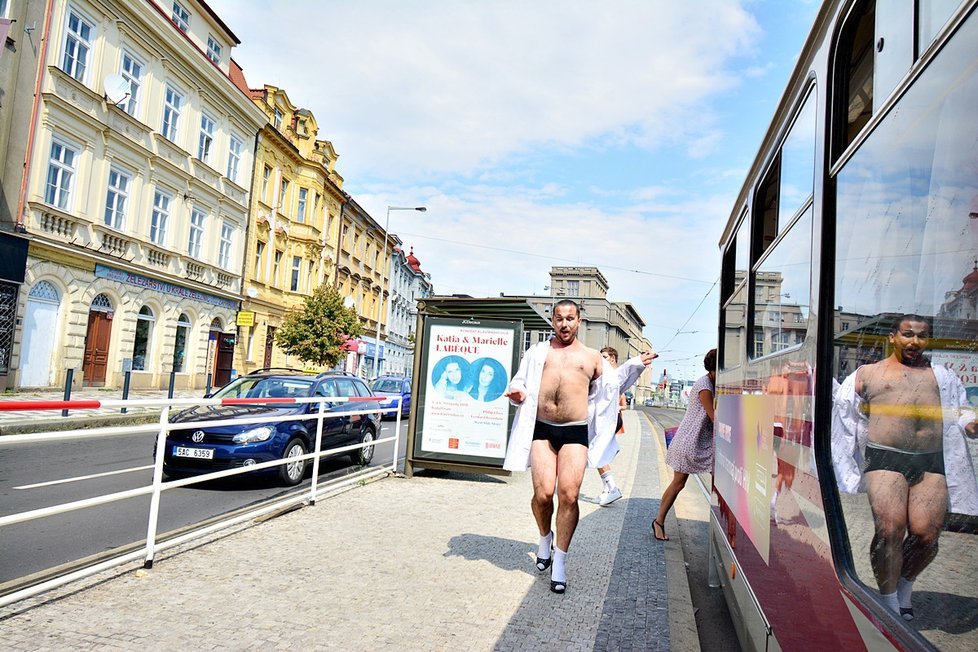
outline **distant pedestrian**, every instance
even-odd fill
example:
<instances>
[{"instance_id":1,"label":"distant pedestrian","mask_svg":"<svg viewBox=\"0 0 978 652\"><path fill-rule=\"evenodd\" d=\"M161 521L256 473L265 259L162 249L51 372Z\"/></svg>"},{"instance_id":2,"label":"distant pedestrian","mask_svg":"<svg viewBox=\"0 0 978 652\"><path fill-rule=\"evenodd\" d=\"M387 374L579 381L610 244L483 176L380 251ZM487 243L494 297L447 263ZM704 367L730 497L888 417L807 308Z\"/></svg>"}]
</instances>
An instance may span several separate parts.
<instances>
[{"instance_id":1,"label":"distant pedestrian","mask_svg":"<svg viewBox=\"0 0 978 652\"><path fill-rule=\"evenodd\" d=\"M690 398L686 412L669 446L666 456L666 463L674 469L673 479L662 495L658 514L652 525L652 533L656 540L663 541L668 540L664 526L665 519L680 492L684 488L690 474L713 471L714 455L714 391L717 350L712 348L705 356L703 363L707 373L695 382L690 392Z\"/></svg>"},{"instance_id":2,"label":"distant pedestrian","mask_svg":"<svg viewBox=\"0 0 978 652\"><path fill-rule=\"evenodd\" d=\"M603 484L603 490L598 499L598 505L607 506L621 498L623 494L615 482L610 463L597 469ZM618 368L618 351L612 347L605 347L600 350L601 355L614 368ZM616 434L624 433L621 410L628 404L624 394L619 394Z\"/></svg>"}]
</instances>

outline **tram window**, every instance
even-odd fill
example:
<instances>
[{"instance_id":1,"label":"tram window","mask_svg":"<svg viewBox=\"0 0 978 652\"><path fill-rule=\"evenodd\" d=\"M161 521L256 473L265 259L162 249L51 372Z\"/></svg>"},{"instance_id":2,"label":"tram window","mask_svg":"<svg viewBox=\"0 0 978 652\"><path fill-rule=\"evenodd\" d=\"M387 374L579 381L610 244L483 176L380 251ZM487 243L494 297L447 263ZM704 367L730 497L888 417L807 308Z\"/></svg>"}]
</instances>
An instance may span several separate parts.
<instances>
[{"instance_id":1,"label":"tram window","mask_svg":"<svg viewBox=\"0 0 978 652\"><path fill-rule=\"evenodd\" d=\"M722 313L722 318L724 326L723 345L721 349L722 359L720 365L722 370L742 365L745 343L747 299L747 285L742 285L735 295L724 307Z\"/></svg>"},{"instance_id":2,"label":"tram window","mask_svg":"<svg viewBox=\"0 0 978 652\"><path fill-rule=\"evenodd\" d=\"M755 337L753 357L759 357L767 353L776 353L794 345L806 331L809 317L810 297L812 222L812 207L806 210L782 237L755 271L754 280L756 292L754 308L754 321Z\"/></svg>"},{"instance_id":3,"label":"tram window","mask_svg":"<svg viewBox=\"0 0 978 652\"><path fill-rule=\"evenodd\" d=\"M745 211L741 223L737 230L735 241L733 246L735 250L735 257L734 261L736 273L740 276L740 280L745 279L749 266L749 222Z\"/></svg>"},{"instance_id":4,"label":"tram window","mask_svg":"<svg viewBox=\"0 0 978 652\"><path fill-rule=\"evenodd\" d=\"M876 0L875 17L875 33L873 89L873 114L877 113L880 107L910 69L913 62L913 5L905 0Z\"/></svg>"},{"instance_id":5,"label":"tram window","mask_svg":"<svg viewBox=\"0 0 978 652\"><path fill-rule=\"evenodd\" d=\"M838 155L850 144L868 122L872 115L873 101L873 83L875 2L867 2L847 20L840 41L840 48L846 48L840 54L840 81L845 88L842 108L846 117Z\"/></svg>"},{"instance_id":6,"label":"tram window","mask_svg":"<svg viewBox=\"0 0 978 652\"><path fill-rule=\"evenodd\" d=\"M754 216L755 240L754 255L755 259L761 256L777 237L778 231L778 193L780 186L780 153L774 161L764 180L758 188L754 204Z\"/></svg>"},{"instance_id":7,"label":"tram window","mask_svg":"<svg viewBox=\"0 0 978 652\"><path fill-rule=\"evenodd\" d=\"M918 8L919 22L917 52L924 52L961 3L955 0L918 0Z\"/></svg>"},{"instance_id":8,"label":"tram window","mask_svg":"<svg viewBox=\"0 0 978 652\"><path fill-rule=\"evenodd\" d=\"M937 53L836 174L835 206L834 315L835 330L832 375L836 380L831 444L834 472L839 488L853 570L872 596L895 591L903 568L917 576L911 602L916 616L910 624L939 649L975 649L972 619L978 594L978 498L978 440L970 430L978 397L978 310L974 299L978 282L978 188L974 143L978 142L978 123L973 117L978 95L978 13L973 12ZM919 462L928 451L934 464L917 479L909 461ZM897 494L881 492L880 477L899 489ZM907 520L906 504L912 504L918 518ZM887 529L892 522L910 523L909 528ZM889 513L891 503L903 506L903 512ZM884 447L896 450L894 455L876 453Z\"/></svg>"},{"instance_id":9,"label":"tram window","mask_svg":"<svg viewBox=\"0 0 978 652\"><path fill-rule=\"evenodd\" d=\"M754 210L757 247L754 254L755 260L762 255L799 211L812 197L814 184L815 122L815 94L813 90L808 95L784 140L780 150L757 191Z\"/></svg>"},{"instance_id":10,"label":"tram window","mask_svg":"<svg viewBox=\"0 0 978 652\"><path fill-rule=\"evenodd\" d=\"M811 91L798 114L792 127L781 148L779 184L778 215L779 232L805 204L813 194L814 182L816 109L815 92Z\"/></svg>"},{"instance_id":11,"label":"tram window","mask_svg":"<svg viewBox=\"0 0 978 652\"><path fill-rule=\"evenodd\" d=\"M958 0L919 0L917 12L917 42L914 44L914 3L903 0L868 0L857 7L847 20L840 39L839 80L845 90L842 104L837 104L846 117L836 156L851 144L911 69L917 56L927 49L938 33L962 3Z\"/></svg>"}]
</instances>

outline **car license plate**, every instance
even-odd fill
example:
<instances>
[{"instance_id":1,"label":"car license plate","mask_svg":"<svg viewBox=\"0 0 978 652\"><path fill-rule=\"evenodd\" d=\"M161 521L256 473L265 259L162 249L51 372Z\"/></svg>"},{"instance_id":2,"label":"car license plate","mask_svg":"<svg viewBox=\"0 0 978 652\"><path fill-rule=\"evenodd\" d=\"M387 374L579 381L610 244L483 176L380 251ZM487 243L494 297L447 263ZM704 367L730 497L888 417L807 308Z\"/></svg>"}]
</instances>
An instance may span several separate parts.
<instances>
[{"instance_id":1,"label":"car license plate","mask_svg":"<svg viewBox=\"0 0 978 652\"><path fill-rule=\"evenodd\" d=\"M192 448L186 447L174 447L173 454L175 457L179 457L201 459L213 459L214 453L213 449Z\"/></svg>"}]
</instances>

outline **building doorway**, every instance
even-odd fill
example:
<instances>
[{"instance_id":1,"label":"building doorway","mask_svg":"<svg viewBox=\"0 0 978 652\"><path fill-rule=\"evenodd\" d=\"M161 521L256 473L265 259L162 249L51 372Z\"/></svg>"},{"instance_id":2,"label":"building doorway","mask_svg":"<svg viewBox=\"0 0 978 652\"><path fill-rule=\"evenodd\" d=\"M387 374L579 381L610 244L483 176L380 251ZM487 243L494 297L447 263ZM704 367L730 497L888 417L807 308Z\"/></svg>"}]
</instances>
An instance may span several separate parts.
<instances>
[{"instance_id":1,"label":"building doorway","mask_svg":"<svg viewBox=\"0 0 978 652\"><path fill-rule=\"evenodd\" d=\"M108 352L111 339L111 329L113 313L111 302L105 294L98 294L91 304L88 321L83 359L83 386L101 387L105 385L107 369Z\"/></svg>"},{"instance_id":2,"label":"building doorway","mask_svg":"<svg viewBox=\"0 0 978 652\"><path fill-rule=\"evenodd\" d=\"M272 357L274 342L274 337L276 329L273 327L269 326L266 331L266 335L264 355L263 366L265 368L270 368L272 365Z\"/></svg>"},{"instance_id":3,"label":"building doorway","mask_svg":"<svg viewBox=\"0 0 978 652\"><path fill-rule=\"evenodd\" d=\"M221 387L230 382L232 374L234 350L236 341L235 333L222 333L223 328L219 319L216 319L212 322L208 340L213 343L214 349L213 365L212 370L214 387Z\"/></svg>"},{"instance_id":4,"label":"building doorway","mask_svg":"<svg viewBox=\"0 0 978 652\"><path fill-rule=\"evenodd\" d=\"M31 291L28 297L24 322L21 349L21 372L18 384L23 387L47 387L53 385L51 364L57 338L60 295L57 289L49 281L40 281Z\"/></svg>"}]
</instances>

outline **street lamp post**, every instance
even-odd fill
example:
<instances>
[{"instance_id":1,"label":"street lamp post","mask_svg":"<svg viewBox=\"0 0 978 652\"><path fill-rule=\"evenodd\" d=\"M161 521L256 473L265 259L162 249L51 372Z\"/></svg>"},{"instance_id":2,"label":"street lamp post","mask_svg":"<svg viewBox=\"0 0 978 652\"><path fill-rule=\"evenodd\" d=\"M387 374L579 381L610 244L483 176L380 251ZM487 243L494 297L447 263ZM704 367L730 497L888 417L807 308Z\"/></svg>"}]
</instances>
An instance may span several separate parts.
<instances>
[{"instance_id":1,"label":"street lamp post","mask_svg":"<svg viewBox=\"0 0 978 652\"><path fill-rule=\"evenodd\" d=\"M373 374L375 378L379 375L380 339L381 320L384 307L384 292L388 283L387 281L388 275L382 272L382 281L380 297L380 304L377 317L375 340L374 363ZM424 212L427 210L425 206L413 207L404 207L388 206L387 208L384 232L384 239L383 254L381 260L381 264L386 266L387 247L390 216L390 211L409 210Z\"/></svg>"}]
</instances>

